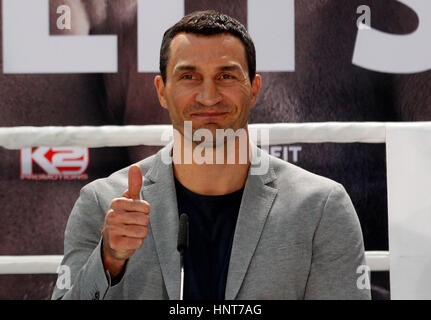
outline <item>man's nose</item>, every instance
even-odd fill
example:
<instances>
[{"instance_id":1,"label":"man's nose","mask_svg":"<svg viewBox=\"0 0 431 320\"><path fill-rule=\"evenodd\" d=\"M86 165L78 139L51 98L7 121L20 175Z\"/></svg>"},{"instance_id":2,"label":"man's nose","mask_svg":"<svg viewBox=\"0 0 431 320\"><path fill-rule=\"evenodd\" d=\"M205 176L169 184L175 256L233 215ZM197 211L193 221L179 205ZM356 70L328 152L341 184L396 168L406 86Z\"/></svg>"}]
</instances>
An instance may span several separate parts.
<instances>
[{"instance_id":1,"label":"man's nose","mask_svg":"<svg viewBox=\"0 0 431 320\"><path fill-rule=\"evenodd\" d=\"M207 106L211 106L216 104L220 102L222 99L222 97L218 90L217 85L211 80L205 80L207 81L203 81L199 88L199 92L196 96L196 101L203 105Z\"/></svg>"}]
</instances>

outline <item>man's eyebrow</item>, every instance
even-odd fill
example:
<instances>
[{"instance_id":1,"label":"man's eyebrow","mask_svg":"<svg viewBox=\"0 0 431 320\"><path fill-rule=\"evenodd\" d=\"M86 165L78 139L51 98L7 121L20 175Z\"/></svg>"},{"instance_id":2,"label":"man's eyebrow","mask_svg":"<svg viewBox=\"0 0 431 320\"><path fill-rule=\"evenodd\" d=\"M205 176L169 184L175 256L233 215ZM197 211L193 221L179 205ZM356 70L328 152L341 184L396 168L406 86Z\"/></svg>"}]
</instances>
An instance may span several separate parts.
<instances>
[{"instance_id":1,"label":"man's eyebrow","mask_svg":"<svg viewBox=\"0 0 431 320\"><path fill-rule=\"evenodd\" d=\"M190 65L180 65L175 67L174 72L175 73L186 71L195 71L198 69L194 66Z\"/></svg>"},{"instance_id":2,"label":"man's eyebrow","mask_svg":"<svg viewBox=\"0 0 431 320\"><path fill-rule=\"evenodd\" d=\"M217 68L220 71L240 71L243 69L238 66L239 65L234 64L232 65L221 66Z\"/></svg>"},{"instance_id":3,"label":"man's eyebrow","mask_svg":"<svg viewBox=\"0 0 431 320\"><path fill-rule=\"evenodd\" d=\"M173 73L175 74L186 71L187 72L194 72L198 70L197 66L182 64L184 65L179 65L175 67ZM240 72L243 70L242 69L239 65L235 64L228 64L230 65L225 65L217 67L217 71L219 72L226 71Z\"/></svg>"}]
</instances>

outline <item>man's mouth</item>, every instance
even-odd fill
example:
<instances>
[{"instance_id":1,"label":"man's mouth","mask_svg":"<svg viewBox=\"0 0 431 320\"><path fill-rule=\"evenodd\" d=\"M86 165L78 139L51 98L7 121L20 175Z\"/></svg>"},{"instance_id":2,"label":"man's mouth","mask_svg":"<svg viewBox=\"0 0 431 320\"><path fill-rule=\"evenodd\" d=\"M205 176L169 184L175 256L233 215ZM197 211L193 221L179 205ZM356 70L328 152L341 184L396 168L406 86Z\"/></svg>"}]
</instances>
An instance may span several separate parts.
<instances>
[{"instance_id":1,"label":"man's mouth","mask_svg":"<svg viewBox=\"0 0 431 320\"><path fill-rule=\"evenodd\" d=\"M190 116L195 117L211 118L215 118L223 116L229 113L227 112L204 112L200 113L194 113Z\"/></svg>"}]
</instances>

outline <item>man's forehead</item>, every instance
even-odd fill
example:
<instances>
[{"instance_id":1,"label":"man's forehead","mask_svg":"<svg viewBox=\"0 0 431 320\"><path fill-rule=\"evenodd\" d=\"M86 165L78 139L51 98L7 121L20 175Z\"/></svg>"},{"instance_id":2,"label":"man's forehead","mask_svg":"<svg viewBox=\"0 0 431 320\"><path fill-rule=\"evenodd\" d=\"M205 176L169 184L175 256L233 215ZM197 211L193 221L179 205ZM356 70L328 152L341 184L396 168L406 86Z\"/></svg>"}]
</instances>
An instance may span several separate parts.
<instances>
[{"instance_id":1,"label":"man's forehead","mask_svg":"<svg viewBox=\"0 0 431 320\"><path fill-rule=\"evenodd\" d=\"M178 65L190 65L201 62L214 62L234 64L239 64L246 68L247 66L247 61L244 44L238 38L230 34L202 35L187 33L178 33L173 39L170 46L169 63L173 69Z\"/></svg>"}]
</instances>

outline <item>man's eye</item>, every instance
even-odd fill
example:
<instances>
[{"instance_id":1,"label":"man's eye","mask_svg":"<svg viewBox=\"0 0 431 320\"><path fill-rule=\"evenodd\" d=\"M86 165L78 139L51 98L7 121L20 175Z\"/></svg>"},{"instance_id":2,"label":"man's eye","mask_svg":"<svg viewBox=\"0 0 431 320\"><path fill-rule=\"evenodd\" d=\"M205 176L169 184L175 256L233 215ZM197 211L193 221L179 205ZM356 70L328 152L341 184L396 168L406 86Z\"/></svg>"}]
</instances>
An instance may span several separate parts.
<instances>
[{"instance_id":1,"label":"man's eye","mask_svg":"<svg viewBox=\"0 0 431 320\"><path fill-rule=\"evenodd\" d=\"M222 74L221 77L221 79L233 79L234 77L232 75L228 74Z\"/></svg>"},{"instance_id":2,"label":"man's eye","mask_svg":"<svg viewBox=\"0 0 431 320\"><path fill-rule=\"evenodd\" d=\"M180 78L187 80L193 80L194 78L194 76L190 74L186 74L184 75Z\"/></svg>"}]
</instances>

